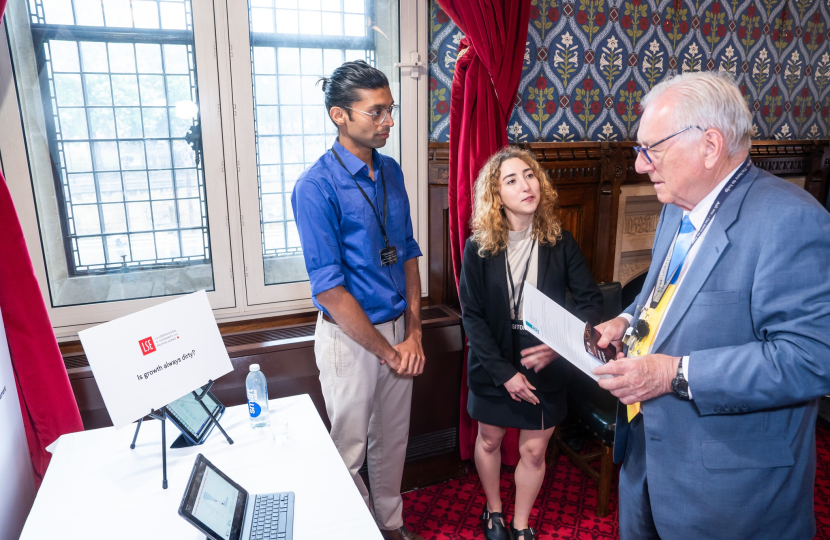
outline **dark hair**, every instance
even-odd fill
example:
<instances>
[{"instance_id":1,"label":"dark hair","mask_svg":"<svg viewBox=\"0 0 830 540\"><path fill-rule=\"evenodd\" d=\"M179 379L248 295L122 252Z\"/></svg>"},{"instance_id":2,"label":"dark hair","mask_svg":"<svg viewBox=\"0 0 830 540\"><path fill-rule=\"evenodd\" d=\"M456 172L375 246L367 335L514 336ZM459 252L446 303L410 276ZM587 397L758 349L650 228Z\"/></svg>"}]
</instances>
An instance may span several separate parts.
<instances>
[{"instance_id":1,"label":"dark hair","mask_svg":"<svg viewBox=\"0 0 830 540\"><path fill-rule=\"evenodd\" d=\"M384 73L361 60L357 60L344 63L333 71L330 77L324 77L318 80L318 84L322 81L322 89L325 95L325 105L328 113L334 107L348 107L360 100L356 91L360 89L370 90L388 87L389 83ZM351 120L351 112L346 108L347 114Z\"/></svg>"}]
</instances>

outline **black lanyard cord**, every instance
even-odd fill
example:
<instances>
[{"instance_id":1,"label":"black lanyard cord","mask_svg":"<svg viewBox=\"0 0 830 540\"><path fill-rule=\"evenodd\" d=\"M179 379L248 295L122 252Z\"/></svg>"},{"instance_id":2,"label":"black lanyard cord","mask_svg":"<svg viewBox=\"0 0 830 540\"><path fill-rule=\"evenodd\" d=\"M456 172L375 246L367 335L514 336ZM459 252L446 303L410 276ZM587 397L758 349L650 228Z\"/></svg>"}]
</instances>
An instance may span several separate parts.
<instances>
[{"instance_id":1,"label":"black lanyard cord","mask_svg":"<svg viewBox=\"0 0 830 540\"><path fill-rule=\"evenodd\" d=\"M361 186L354 175L348 170L340 157L334 148L330 149L340 164L350 175L353 179L356 185L373 211L378 221L386 248L389 248L389 243L385 225L388 218L388 208L387 193L382 166L380 167L381 179L383 190L383 211L384 217L383 221L378 214L377 210L371 200Z\"/></svg>"},{"instance_id":2,"label":"black lanyard cord","mask_svg":"<svg viewBox=\"0 0 830 540\"><path fill-rule=\"evenodd\" d=\"M531 239L532 243L524 273L519 289L518 299L516 298L515 291L515 286L510 266L507 249L505 252L505 256L507 264L507 269L511 291L511 298L513 305L513 315L516 320L520 319L518 309L522 299L524 285L528 275L534 248L535 250L536 242Z\"/></svg>"}]
</instances>

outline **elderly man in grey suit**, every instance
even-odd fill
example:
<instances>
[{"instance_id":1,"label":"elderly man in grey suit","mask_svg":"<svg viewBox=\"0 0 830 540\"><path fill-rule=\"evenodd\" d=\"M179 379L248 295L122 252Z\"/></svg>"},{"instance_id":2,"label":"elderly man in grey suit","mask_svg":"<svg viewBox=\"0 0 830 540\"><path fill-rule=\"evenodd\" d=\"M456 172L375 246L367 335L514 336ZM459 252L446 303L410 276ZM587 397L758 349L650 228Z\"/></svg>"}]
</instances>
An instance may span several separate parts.
<instances>
[{"instance_id":1,"label":"elderly man in grey suit","mask_svg":"<svg viewBox=\"0 0 830 540\"><path fill-rule=\"evenodd\" d=\"M816 462L815 425L820 397L830 391L830 215L808 193L753 166L749 159L751 115L735 83L711 73L686 73L655 86L642 100L644 111L639 125L636 170L648 174L664 206L655 235L652 263L639 298L621 316L601 326L601 344L624 341L628 355L596 369L600 385L619 398L614 459L621 461L619 518L621 539L812 539L816 531L813 495Z\"/></svg>"}]
</instances>

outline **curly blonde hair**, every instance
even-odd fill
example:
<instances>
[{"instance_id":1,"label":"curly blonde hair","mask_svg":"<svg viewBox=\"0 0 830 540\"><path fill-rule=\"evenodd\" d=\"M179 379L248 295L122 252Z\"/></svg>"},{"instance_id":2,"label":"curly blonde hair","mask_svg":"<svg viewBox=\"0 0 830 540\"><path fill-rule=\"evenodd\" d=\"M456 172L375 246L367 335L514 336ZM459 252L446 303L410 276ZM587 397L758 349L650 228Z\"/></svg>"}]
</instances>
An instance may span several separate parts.
<instances>
[{"instance_id":1,"label":"curly blonde hair","mask_svg":"<svg viewBox=\"0 0 830 540\"><path fill-rule=\"evenodd\" d=\"M540 183L540 201L533 218L532 227L532 238L538 242L553 245L562 237L561 222L558 217L558 193L549 180L546 174L531 152L515 147L507 146L490 157L480 171L474 186L473 214L471 219L472 237L478 246L478 253L480 257L497 255L507 247L509 226L500 195L501 167L504 162L510 159L519 158L529 166Z\"/></svg>"}]
</instances>

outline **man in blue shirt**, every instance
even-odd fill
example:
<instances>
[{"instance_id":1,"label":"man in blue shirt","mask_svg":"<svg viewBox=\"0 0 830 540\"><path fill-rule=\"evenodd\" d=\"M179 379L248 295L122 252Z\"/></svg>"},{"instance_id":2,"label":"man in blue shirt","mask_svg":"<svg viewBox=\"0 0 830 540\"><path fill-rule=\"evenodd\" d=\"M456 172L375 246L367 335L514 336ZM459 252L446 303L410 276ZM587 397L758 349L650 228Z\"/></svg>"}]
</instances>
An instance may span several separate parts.
<instances>
[{"instance_id":1,"label":"man in blue shirt","mask_svg":"<svg viewBox=\"0 0 830 540\"><path fill-rule=\"evenodd\" d=\"M327 110L339 133L335 145L299 178L292 194L292 202L315 306L320 310L315 335L315 354L331 428L330 435L386 539L422 539L404 527L400 487L408 437L413 377L423 372L424 358L421 342L420 305L421 290L417 258L422 254L413 237L408 199L400 166L393 159L377 152L388 140L396 107L385 75L362 61L344 63L322 82ZM371 495L358 473L366 455L367 444Z\"/></svg>"}]
</instances>

